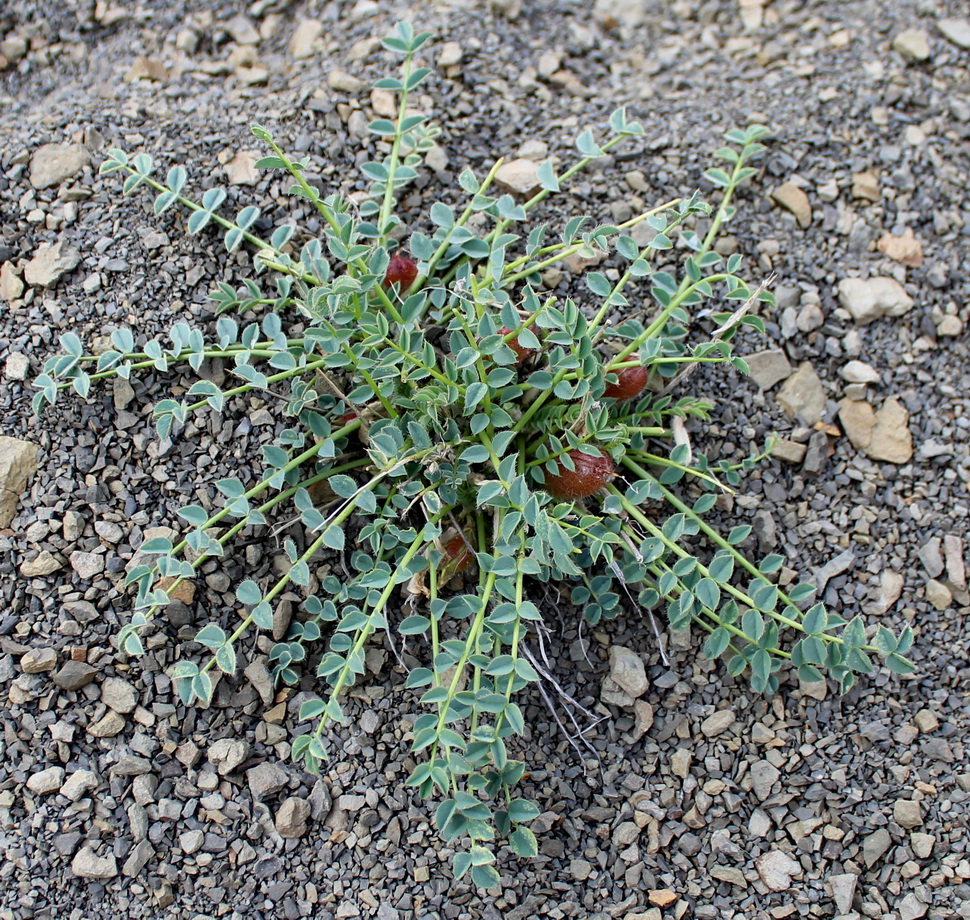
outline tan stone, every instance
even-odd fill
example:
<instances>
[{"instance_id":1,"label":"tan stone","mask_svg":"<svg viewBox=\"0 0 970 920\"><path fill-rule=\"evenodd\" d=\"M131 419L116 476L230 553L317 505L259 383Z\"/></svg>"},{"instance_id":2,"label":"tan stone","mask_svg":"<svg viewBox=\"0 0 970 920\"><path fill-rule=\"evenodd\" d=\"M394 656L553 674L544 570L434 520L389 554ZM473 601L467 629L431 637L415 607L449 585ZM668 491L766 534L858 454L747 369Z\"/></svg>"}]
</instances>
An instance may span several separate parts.
<instances>
[{"instance_id":1,"label":"tan stone","mask_svg":"<svg viewBox=\"0 0 970 920\"><path fill-rule=\"evenodd\" d=\"M306 19L301 21L295 30L290 40L289 49L294 58L299 59L309 58L313 55L317 41L323 31L323 24L317 19Z\"/></svg>"},{"instance_id":2,"label":"tan stone","mask_svg":"<svg viewBox=\"0 0 970 920\"><path fill-rule=\"evenodd\" d=\"M9 527L15 515L17 504L29 481L36 471L39 448L36 444L15 438L0 435L0 528Z\"/></svg>"},{"instance_id":3,"label":"tan stone","mask_svg":"<svg viewBox=\"0 0 970 920\"><path fill-rule=\"evenodd\" d=\"M882 196L881 188L877 177L870 169L853 175L852 197L877 202L881 200Z\"/></svg>"},{"instance_id":4,"label":"tan stone","mask_svg":"<svg viewBox=\"0 0 970 920\"><path fill-rule=\"evenodd\" d=\"M825 410L826 400L821 381L810 362L806 361L801 363L795 373L786 380L778 394L777 401L790 418L800 416L807 425L811 426L820 421Z\"/></svg>"},{"instance_id":5,"label":"tan stone","mask_svg":"<svg viewBox=\"0 0 970 920\"><path fill-rule=\"evenodd\" d=\"M64 144L54 143L41 146L32 154L30 162L30 182L35 189L42 189L57 185L79 173L90 161L90 154L81 144Z\"/></svg>"},{"instance_id":6,"label":"tan stone","mask_svg":"<svg viewBox=\"0 0 970 920\"><path fill-rule=\"evenodd\" d=\"M80 254L77 249L68 245L63 237L54 244L43 244L35 252L33 257L26 265L24 275L27 283L46 288L53 287L62 276L77 267L80 261Z\"/></svg>"},{"instance_id":7,"label":"tan stone","mask_svg":"<svg viewBox=\"0 0 970 920\"><path fill-rule=\"evenodd\" d=\"M875 413L870 403L860 400L843 399L839 403L839 418L846 435L856 449L865 450L871 442L873 430L876 424Z\"/></svg>"},{"instance_id":8,"label":"tan stone","mask_svg":"<svg viewBox=\"0 0 970 920\"><path fill-rule=\"evenodd\" d=\"M258 153L253 151L238 151L224 166L228 180L231 185L245 185L252 186L256 185L260 177L260 172L254 167L259 157Z\"/></svg>"},{"instance_id":9,"label":"tan stone","mask_svg":"<svg viewBox=\"0 0 970 920\"><path fill-rule=\"evenodd\" d=\"M907 227L902 236L897 236L891 233L887 233L878 240L877 247L881 252L898 262L909 267L916 268L920 267L924 261L922 245L915 237L912 229Z\"/></svg>"},{"instance_id":10,"label":"tan stone","mask_svg":"<svg viewBox=\"0 0 970 920\"><path fill-rule=\"evenodd\" d=\"M774 202L794 215L800 227L804 229L810 226L812 219L812 207L807 195L799 186L789 180L773 191L770 195Z\"/></svg>"},{"instance_id":11,"label":"tan stone","mask_svg":"<svg viewBox=\"0 0 970 920\"><path fill-rule=\"evenodd\" d=\"M162 62L138 55L124 77L125 82L133 82L144 79L156 82L163 82L167 79L168 73L167 69Z\"/></svg>"},{"instance_id":12,"label":"tan stone","mask_svg":"<svg viewBox=\"0 0 970 920\"><path fill-rule=\"evenodd\" d=\"M896 464L905 464L911 459L913 452L913 444L912 435L908 427L909 413L895 398L889 398L875 414L875 426L873 430L871 440L866 452L871 459L885 461Z\"/></svg>"},{"instance_id":13,"label":"tan stone","mask_svg":"<svg viewBox=\"0 0 970 920\"><path fill-rule=\"evenodd\" d=\"M21 273L17 270L13 263L8 261L4 263L0 268L0 299L7 301L9 303L21 297L24 289L24 284L20 276Z\"/></svg>"},{"instance_id":14,"label":"tan stone","mask_svg":"<svg viewBox=\"0 0 970 920\"><path fill-rule=\"evenodd\" d=\"M533 160L524 158L517 158L504 163L495 174L495 183L507 190L522 196L528 196L539 189L539 181L537 176L538 166Z\"/></svg>"},{"instance_id":15,"label":"tan stone","mask_svg":"<svg viewBox=\"0 0 970 920\"><path fill-rule=\"evenodd\" d=\"M168 591L169 596L172 600L177 601L189 606L193 603L196 589L195 583L188 581L182 581L173 588L175 589L169 590L176 580L173 576L160 578L156 587Z\"/></svg>"},{"instance_id":16,"label":"tan stone","mask_svg":"<svg viewBox=\"0 0 970 920\"><path fill-rule=\"evenodd\" d=\"M771 455L789 463L798 464L803 461L808 447L804 444L792 441L787 439L778 438L772 447Z\"/></svg>"}]
</instances>

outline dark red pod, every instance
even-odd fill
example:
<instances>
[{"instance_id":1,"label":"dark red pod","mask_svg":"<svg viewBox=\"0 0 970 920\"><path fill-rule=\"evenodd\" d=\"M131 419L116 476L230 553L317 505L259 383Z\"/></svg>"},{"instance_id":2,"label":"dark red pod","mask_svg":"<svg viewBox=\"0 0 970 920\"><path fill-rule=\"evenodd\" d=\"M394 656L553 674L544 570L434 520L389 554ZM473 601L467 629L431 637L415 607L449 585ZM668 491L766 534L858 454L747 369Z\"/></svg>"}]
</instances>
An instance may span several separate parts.
<instances>
[{"instance_id":1,"label":"dark red pod","mask_svg":"<svg viewBox=\"0 0 970 920\"><path fill-rule=\"evenodd\" d=\"M614 372L618 378L617 383L607 385L603 395L620 401L630 400L639 396L646 387L648 379L648 369L640 365L620 369Z\"/></svg>"},{"instance_id":2,"label":"dark red pod","mask_svg":"<svg viewBox=\"0 0 970 920\"><path fill-rule=\"evenodd\" d=\"M383 283L383 287L387 289L396 284L400 292L406 292L414 282L418 275L417 263L407 256L397 252L389 262Z\"/></svg>"},{"instance_id":3,"label":"dark red pod","mask_svg":"<svg viewBox=\"0 0 970 920\"><path fill-rule=\"evenodd\" d=\"M567 455L572 461L574 469L569 471L562 463L558 464L558 473L554 474L545 471L545 490L555 498L571 500L586 498L594 494L611 481L615 474L615 468L612 458L608 455L591 456L577 449L567 451Z\"/></svg>"},{"instance_id":4,"label":"dark red pod","mask_svg":"<svg viewBox=\"0 0 970 920\"><path fill-rule=\"evenodd\" d=\"M536 349L524 346L519 343L517 335L506 342L509 348L513 351L516 356L516 365L520 366L531 359L536 354ZM498 331L498 335L504 337L513 331L504 325Z\"/></svg>"}]
</instances>

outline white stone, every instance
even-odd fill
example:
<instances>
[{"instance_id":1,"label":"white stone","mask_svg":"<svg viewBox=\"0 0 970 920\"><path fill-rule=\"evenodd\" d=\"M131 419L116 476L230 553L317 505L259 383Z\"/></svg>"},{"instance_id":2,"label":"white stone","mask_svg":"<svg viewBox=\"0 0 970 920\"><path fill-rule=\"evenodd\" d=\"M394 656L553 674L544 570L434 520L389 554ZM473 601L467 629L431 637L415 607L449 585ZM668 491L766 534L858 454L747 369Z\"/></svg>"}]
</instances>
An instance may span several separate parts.
<instances>
[{"instance_id":1,"label":"white stone","mask_svg":"<svg viewBox=\"0 0 970 920\"><path fill-rule=\"evenodd\" d=\"M499 168L495 175L496 183L509 191L522 196L527 196L539 189L539 181L537 176L538 165L535 161L525 158L518 158L506 162Z\"/></svg>"},{"instance_id":2,"label":"white stone","mask_svg":"<svg viewBox=\"0 0 970 920\"><path fill-rule=\"evenodd\" d=\"M295 30L290 40L289 49L293 57L299 60L311 57L314 52L316 43L323 31L323 24L317 19L306 19L301 21Z\"/></svg>"},{"instance_id":3,"label":"white stone","mask_svg":"<svg viewBox=\"0 0 970 920\"><path fill-rule=\"evenodd\" d=\"M58 766L53 766L33 774L27 780L26 785L29 790L37 795L47 795L58 791L62 786L65 772L63 768Z\"/></svg>"},{"instance_id":4,"label":"white stone","mask_svg":"<svg viewBox=\"0 0 970 920\"><path fill-rule=\"evenodd\" d=\"M57 185L79 173L90 161L90 154L81 144L45 144L35 151L30 160L30 181L35 189L42 189Z\"/></svg>"},{"instance_id":5,"label":"white stone","mask_svg":"<svg viewBox=\"0 0 970 920\"><path fill-rule=\"evenodd\" d=\"M79 878L96 879L104 880L116 877L118 873L117 865L114 856L98 857L91 848L86 846L79 850L72 860L71 869L74 875Z\"/></svg>"},{"instance_id":6,"label":"white stone","mask_svg":"<svg viewBox=\"0 0 970 920\"><path fill-rule=\"evenodd\" d=\"M245 760L249 753L249 744L244 741L232 739L220 739L212 744L208 753L208 759L216 768L220 775L225 775L230 773L234 770Z\"/></svg>"},{"instance_id":7,"label":"white stone","mask_svg":"<svg viewBox=\"0 0 970 920\"><path fill-rule=\"evenodd\" d=\"M851 383L858 383L865 384L881 382L881 376L872 366L864 362L856 360L851 360L842 367L839 372L842 377Z\"/></svg>"},{"instance_id":8,"label":"white stone","mask_svg":"<svg viewBox=\"0 0 970 920\"><path fill-rule=\"evenodd\" d=\"M896 280L889 277L881 276L868 279L846 278L839 282L838 291L840 305L849 311L855 321L860 324L867 324L885 316L896 317L904 315L914 304L913 300Z\"/></svg>"},{"instance_id":9,"label":"white stone","mask_svg":"<svg viewBox=\"0 0 970 920\"><path fill-rule=\"evenodd\" d=\"M892 44L893 48L907 60L917 62L927 60L930 56L929 37L925 31L918 29L906 29L894 37Z\"/></svg>"},{"instance_id":10,"label":"white stone","mask_svg":"<svg viewBox=\"0 0 970 920\"><path fill-rule=\"evenodd\" d=\"M637 698L643 695L649 687L649 683L643 662L639 655L629 649L619 646L613 646L610 650L610 675L619 687L632 697Z\"/></svg>"},{"instance_id":11,"label":"white stone","mask_svg":"<svg viewBox=\"0 0 970 920\"><path fill-rule=\"evenodd\" d=\"M772 850L758 857L755 861L755 866L761 879L769 890L778 892L788 890L791 886L792 877L801 875L802 869L800 864L786 853L780 850Z\"/></svg>"},{"instance_id":12,"label":"white stone","mask_svg":"<svg viewBox=\"0 0 970 920\"><path fill-rule=\"evenodd\" d=\"M39 286L45 288L53 287L62 276L77 267L81 259L79 251L68 245L63 237L54 244L43 244L35 252L32 258L25 267L24 276L28 284Z\"/></svg>"},{"instance_id":13,"label":"white stone","mask_svg":"<svg viewBox=\"0 0 970 920\"><path fill-rule=\"evenodd\" d=\"M965 18L943 18L938 21L937 26L942 35L949 41L957 45L962 48L970 50L970 19Z\"/></svg>"},{"instance_id":14,"label":"white stone","mask_svg":"<svg viewBox=\"0 0 970 920\"><path fill-rule=\"evenodd\" d=\"M94 772L82 769L74 772L67 778L60 790L60 794L64 796L73 802L77 802L98 785L98 778Z\"/></svg>"}]
</instances>

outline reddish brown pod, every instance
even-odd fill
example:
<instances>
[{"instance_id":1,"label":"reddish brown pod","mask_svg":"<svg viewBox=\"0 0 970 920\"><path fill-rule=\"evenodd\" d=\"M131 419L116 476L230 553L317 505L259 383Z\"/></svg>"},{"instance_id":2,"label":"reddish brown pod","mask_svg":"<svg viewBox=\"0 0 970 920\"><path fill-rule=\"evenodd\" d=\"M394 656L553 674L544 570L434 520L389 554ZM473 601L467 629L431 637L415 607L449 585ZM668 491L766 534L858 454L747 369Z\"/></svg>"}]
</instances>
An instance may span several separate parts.
<instances>
[{"instance_id":1,"label":"reddish brown pod","mask_svg":"<svg viewBox=\"0 0 970 920\"><path fill-rule=\"evenodd\" d=\"M400 292L406 292L414 282L418 275L417 263L407 256L401 253L396 253L389 261L382 287L388 289L396 284Z\"/></svg>"},{"instance_id":2,"label":"reddish brown pod","mask_svg":"<svg viewBox=\"0 0 970 920\"><path fill-rule=\"evenodd\" d=\"M603 396L621 401L633 399L639 396L646 387L648 379L648 369L640 365L623 368L615 372L618 378L616 383L607 385Z\"/></svg>"},{"instance_id":3,"label":"reddish brown pod","mask_svg":"<svg viewBox=\"0 0 970 920\"><path fill-rule=\"evenodd\" d=\"M610 482L615 474L615 467L612 458L606 455L591 456L577 449L572 449L565 454L572 460L574 470L569 470L560 462L558 466L558 473L554 475L545 470L545 489L555 498L573 500L586 498L594 494Z\"/></svg>"},{"instance_id":4,"label":"reddish brown pod","mask_svg":"<svg viewBox=\"0 0 970 920\"><path fill-rule=\"evenodd\" d=\"M516 366L521 366L532 358L536 353L536 349L524 346L519 343L518 336L515 336L506 342L506 343L516 356ZM504 337L513 331L504 325L498 331L498 335Z\"/></svg>"}]
</instances>

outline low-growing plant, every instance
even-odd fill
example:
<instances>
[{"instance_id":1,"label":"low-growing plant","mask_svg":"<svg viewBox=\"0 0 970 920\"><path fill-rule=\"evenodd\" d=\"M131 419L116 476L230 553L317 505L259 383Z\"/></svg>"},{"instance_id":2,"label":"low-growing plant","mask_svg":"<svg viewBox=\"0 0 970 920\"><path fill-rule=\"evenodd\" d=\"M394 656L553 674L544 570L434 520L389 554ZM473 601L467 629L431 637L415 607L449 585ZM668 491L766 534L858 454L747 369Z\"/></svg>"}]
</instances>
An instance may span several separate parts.
<instances>
[{"instance_id":1,"label":"low-growing plant","mask_svg":"<svg viewBox=\"0 0 970 920\"><path fill-rule=\"evenodd\" d=\"M504 838L521 857L538 852L529 823L539 810L514 791L526 768L509 743L525 727L520 694L551 676L538 651L545 609L564 592L589 622L662 608L672 630L694 624L707 634L703 652L761 692L774 693L784 664L810 682L831 675L845 692L879 652L893 671L906 673L913 632L868 631L811 603L812 585L778 586L782 555L752 561L739 548L752 528L739 525L723 537L702 518L756 460L713 462L691 449L683 420L708 418L707 401L673 394L692 368L706 362L748 367L731 349L739 326L764 327L751 309L772 296L741 278L741 256L721 257L713 247L739 186L754 175L766 129L731 130L715 156L726 164L704 174L721 198L715 210L695 195L663 203L616 226L570 218L555 238L549 225L526 226L533 209L592 161L644 132L621 107L611 115L607 140L580 133L577 162L559 172L553 159L538 166L535 193L523 201L495 191L500 161L483 178L464 168L458 179L468 203L458 212L438 200L430 206L428 233L399 211L398 194L416 179L435 132L408 102L430 71L418 61L430 38L401 23L383 46L404 59L401 74L375 85L396 94L398 117L370 122L384 156L362 166L371 187L361 199L322 194L307 178L310 159L291 160L265 127L251 127L270 152L256 167L290 175L294 194L310 202L326 223L320 239L283 224L266 241L252 232L260 210L248 205L232 219L217 213L227 193L212 187L196 202L182 194L188 174L178 165L156 181L149 156L112 149L100 172L125 174L124 191L154 188L156 215L177 204L189 209L188 233L219 225L230 253L246 242L254 248L257 275L276 274L271 294L254 276L239 291L221 283L212 296L220 315L212 333L177 322L168 341L137 342L126 327L111 333L112 349L90 357L72 332L36 382L38 414L69 386L86 398L91 383L153 367L160 372L217 358L238 382L226 389L201 378L179 399L161 399L153 409L159 437L176 438L194 412L223 410L232 396L267 393L291 424L263 451L264 475L254 483L226 477L211 484L223 498L215 511L192 503L179 511L185 536L142 543L155 562L129 571L126 584L138 587L134 613L118 638L123 651L138 656L155 613L242 531L262 529L294 507L305 540L284 539L289 570L271 582L242 581L234 594L249 612L237 623L209 623L194 638L210 654L174 664L168 672L183 703L211 700L217 676L238 671L236 644L247 630L272 628L275 602L296 585L302 592L302 608L270 656L276 682L295 686L312 647L327 643L315 671L326 690L302 703L291 756L313 772L327 756L327 725L345 720L340 694L364 675L367 644L383 634L426 662L408 673L405 686L421 695L411 743L420 760L407 782L425 796L441 794L435 820L446 840L466 842L454 859L454 873L487 888L497 883L495 841ZM609 252L626 261L624 271L587 272L584 293L564 299L543 291L542 273L571 256L588 261ZM691 344L697 310L708 301L721 306L713 333ZM345 577L314 567L326 552L343 557ZM649 241L639 246L630 231L645 222ZM243 325L227 313L263 315Z\"/></svg>"}]
</instances>

